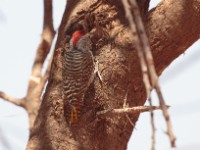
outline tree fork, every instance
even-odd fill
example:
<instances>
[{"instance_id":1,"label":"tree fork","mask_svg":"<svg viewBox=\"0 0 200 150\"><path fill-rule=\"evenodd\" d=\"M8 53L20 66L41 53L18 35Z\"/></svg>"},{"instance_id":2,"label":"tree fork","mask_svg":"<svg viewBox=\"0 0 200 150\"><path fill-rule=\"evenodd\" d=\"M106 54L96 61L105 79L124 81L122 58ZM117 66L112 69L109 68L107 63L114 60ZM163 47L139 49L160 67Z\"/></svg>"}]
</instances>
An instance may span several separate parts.
<instances>
[{"instance_id":1,"label":"tree fork","mask_svg":"<svg viewBox=\"0 0 200 150\"><path fill-rule=\"evenodd\" d=\"M105 12L104 16L99 16L111 19L105 26L101 25L102 29L108 33L109 37L105 43L97 39L97 44L101 45L99 49L96 49L99 63L99 70L103 80L103 86L97 78L88 91L85 98L87 106L80 122L77 126L68 126L65 120L63 111L62 88L62 78L61 74L62 62L62 47L67 46L67 38L64 32L65 27L70 19L77 15L76 13L82 10L88 10L89 7L97 1L89 0L82 1L68 0L68 1L59 32L48 84L40 109L27 146L27 150L42 150L46 149L51 150L61 150L65 149L70 150L95 150L110 149L121 150L126 149L133 127L130 123L130 119L135 124L140 115L129 115L129 121L126 116L117 116L110 118L97 119L96 112L108 109L116 109L123 108L124 98L128 88L127 99L126 103L131 107L144 105L146 98L146 92L143 84L139 61L134 45L134 41L130 37L131 35L127 20L125 18L124 10L121 1L111 0L102 1L101 5L92 12L94 13ZM161 4L147 14L145 19L146 28L155 62L156 71L160 74L175 58L181 54L199 38L200 29L198 27L200 20L199 12L200 4L199 0L186 1L184 0L164 0ZM174 26L173 19L176 23ZM163 22L163 16L165 19ZM185 19L185 17L190 19Z\"/></svg>"}]
</instances>

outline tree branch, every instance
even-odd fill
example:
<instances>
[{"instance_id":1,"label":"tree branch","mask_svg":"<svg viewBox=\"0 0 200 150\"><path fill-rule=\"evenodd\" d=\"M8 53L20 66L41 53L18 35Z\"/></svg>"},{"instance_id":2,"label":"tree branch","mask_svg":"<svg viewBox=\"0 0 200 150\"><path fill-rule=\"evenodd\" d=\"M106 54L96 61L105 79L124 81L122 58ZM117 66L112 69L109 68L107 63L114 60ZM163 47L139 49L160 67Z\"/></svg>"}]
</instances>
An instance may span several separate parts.
<instances>
[{"instance_id":1,"label":"tree branch","mask_svg":"<svg viewBox=\"0 0 200 150\"><path fill-rule=\"evenodd\" d=\"M30 76L29 81L28 88L26 96L22 99L17 99L10 96L2 92L0 92L0 96L7 101L8 101L18 106L24 107L27 111L29 116L29 125L31 129L37 115L40 104L40 100L42 92L48 79L50 70L51 62L52 58L49 63L45 73L43 77L42 76L42 70L43 66L51 47L55 34L54 27L53 29L52 9L52 0L44 0L44 14L43 29L40 42L38 47L32 69L32 72Z\"/></svg>"},{"instance_id":2,"label":"tree branch","mask_svg":"<svg viewBox=\"0 0 200 150\"><path fill-rule=\"evenodd\" d=\"M200 1L198 0L184 1L186 0L163 0L157 7L151 10L148 14L146 21L146 31L149 38L149 41L154 59L154 63L156 68L157 73L160 75L167 66L175 59L180 55L184 53L193 43L199 39L200 30L199 26L200 22Z\"/></svg>"},{"instance_id":3,"label":"tree branch","mask_svg":"<svg viewBox=\"0 0 200 150\"><path fill-rule=\"evenodd\" d=\"M135 48L135 41L132 40L130 30L127 25L128 23L124 16L124 10L120 0L106 0L95 12L99 13L102 16L110 16L116 16L109 23L107 27L111 40L99 50L97 56L100 61L99 69L104 80L104 85L100 86L99 82L95 80L93 84L86 95L86 99L89 104L85 107L86 113L82 114L82 119L77 126L71 127L66 123L63 109L62 88L62 45L65 45L64 27L70 20L73 16L78 16L78 12L82 10L88 10L88 6L91 6L95 0L87 0L83 1L69 0L60 26L52 66L50 78L43 98L41 107L31 134L27 149L72 149L76 150L87 149L126 149L128 142L133 130L133 126L129 123L130 121L125 117L121 117L119 120L117 117L109 118L105 118L99 121L96 121L96 115L94 111L112 108L122 108L123 104L123 100L128 84L130 91L125 102L129 107L144 105L146 98L145 89L142 83L142 79L139 62ZM147 21L147 31L148 31L152 48L154 54L158 73L160 74L164 68L186 49L182 47L186 42L189 46L195 41L197 33L196 32L195 37L190 40L191 37L185 35L187 30L186 28L180 32L182 36L171 39L171 32L167 32L168 34L163 38L164 33L166 33L171 26L173 33L177 34L176 30L182 27L179 27L172 25L165 26L164 17L172 22L175 21L177 26L177 19L172 19L174 16L183 15L182 26L184 19L186 23L190 22L190 19L185 19L183 12L187 14L187 8L177 11L176 6L173 5L168 8L168 3L170 1L174 3L183 3L187 2L190 6L195 0L191 1L179 0L164 0L167 4L162 5L152 12ZM194 30L194 26L198 25L199 14L199 13L192 16L195 24L189 26L188 31L199 31L198 26ZM134 125L138 119L139 114L129 116ZM176 53L176 49L170 44L181 40L180 45L176 45L180 51ZM172 18L166 18L167 14L163 15L164 12L173 14ZM165 42L159 44L160 40ZM157 32L156 37L152 36ZM158 12L159 16L154 15ZM192 11L195 9L190 9L188 11ZM165 52L165 56L161 54ZM158 33L156 28L159 28ZM159 30L163 31L161 34ZM171 7L176 7L172 9Z\"/></svg>"},{"instance_id":4,"label":"tree branch","mask_svg":"<svg viewBox=\"0 0 200 150\"><path fill-rule=\"evenodd\" d=\"M152 110L150 113L151 121L152 135L152 145L151 150L155 150L155 133L156 129L155 128L154 117L154 113ZM152 105L152 101L150 96L149 98L149 103L151 107Z\"/></svg>"},{"instance_id":5,"label":"tree branch","mask_svg":"<svg viewBox=\"0 0 200 150\"><path fill-rule=\"evenodd\" d=\"M50 74L51 65L53 57L53 53L51 57L49 60L48 65L44 74L42 78L40 83L37 88L37 91L40 91L40 94L42 94L41 90L42 91L43 91L45 86Z\"/></svg>"},{"instance_id":6,"label":"tree branch","mask_svg":"<svg viewBox=\"0 0 200 150\"><path fill-rule=\"evenodd\" d=\"M181 0L165 0L154 9L150 11L147 18L146 27L149 40L154 58L155 66L159 76L163 71L173 60L186 51L188 47L190 47L193 43L199 39L200 30L199 26L200 20L200 15L199 17L200 12L199 7L200 9L200 1L198 0L187 1ZM171 131L168 129L167 134L169 135ZM165 115L167 120L169 119L167 114ZM160 101L161 105L163 104L163 101ZM171 139L171 143L173 144L173 139ZM168 127L171 128L171 126L169 123ZM160 93L159 89L156 93Z\"/></svg>"},{"instance_id":7,"label":"tree branch","mask_svg":"<svg viewBox=\"0 0 200 150\"><path fill-rule=\"evenodd\" d=\"M24 99L17 99L13 97L8 95L5 93L1 91L0 92L0 98L2 98L4 100L16 105L24 108Z\"/></svg>"},{"instance_id":8,"label":"tree branch","mask_svg":"<svg viewBox=\"0 0 200 150\"><path fill-rule=\"evenodd\" d=\"M159 106L137 106L135 107L128 108L116 109L110 109L97 112L97 115L103 117L101 116L108 117L119 116L127 114L135 114L145 112L153 111L154 110L158 110L162 108ZM168 108L169 108L169 106L165 106Z\"/></svg>"},{"instance_id":9,"label":"tree branch","mask_svg":"<svg viewBox=\"0 0 200 150\"><path fill-rule=\"evenodd\" d=\"M151 86L149 79L148 73L148 69L147 65L145 61L144 52L142 51L142 47L140 43L139 38L135 38L135 45L137 52L140 62L141 69L143 77L143 81L146 89L147 98L148 97L150 96ZM135 33L137 33L136 25L135 24L133 20L133 17L130 10L130 6L127 0L122 0L123 6L124 4L124 8L126 15L127 19L128 19L132 34L132 38Z\"/></svg>"},{"instance_id":10,"label":"tree branch","mask_svg":"<svg viewBox=\"0 0 200 150\"><path fill-rule=\"evenodd\" d=\"M53 40L55 33L53 26L52 11L52 0L44 0L44 15L43 30L39 46L38 47L33 65L28 87L28 91L27 96L33 90L34 90L37 85L40 84L40 83L42 79L42 70L44 62L50 50ZM36 92L40 93L38 94L41 95L43 89L39 88L41 90Z\"/></svg>"},{"instance_id":11,"label":"tree branch","mask_svg":"<svg viewBox=\"0 0 200 150\"><path fill-rule=\"evenodd\" d=\"M30 129L32 129L35 119L38 113L39 108L41 101L41 96L45 86L47 80L49 76L50 62L43 77L42 76L42 72L43 66L51 47L55 34L54 28L53 27L52 0L44 0L44 12L43 25L43 29L40 42L38 47L32 69L32 72L30 76L27 93L25 100L26 108L29 115L29 121Z\"/></svg>"},{"instance_id":12,"label":"tree branch","mask_svg":"<svg viewBox=\"0 0 200 150\"><path fill-rule=\"evenodd\" d=\"M172 130L172 125L170 119L170 118L162 93L160 89L158 78L158 76L155 69L153 58L148 40L144 27L138 6L135 0L130 0L133 10L133 16L132 15L130 9L129 10L130 7L128 3L128 0L122 0L126 14L126 16L129 22L132 32L133 36L135 32L137 33L135 37L136 37L137 41L137 47L136 47L140 61L143 75L143 79L146 89L147 94L149 94L152 87L155 88L157 94L159 99L160 105L162 109L165 120L167 124L167 133L170 139L171 146L174 147L175 147L175 137ZM135 21L134 23L133 17L134 17ZM146 70L142 69L144 68L148 70ZM149 86L151 80L151 87L150 84ZM148 97L150 96L148 95L147 95ZM150 77L150 81L149 80Z\"/></svg>"},{"instance_id":13,"label":"tree branch","mask_svg":"<svg viewBox=\"0 0 200 150\"><path fill-rule=\"evenodd\" d=\"M158 79L158 76L155 69L154 62L150 47L148 39L144 27L140 14L137 4L135 0L130 0L132 6L134 10L133 12L135 20L136 26L140 40L141 44L142 44L145 58L148 69L149 76L151 80L152 87L155 88L157 95L159 99L160 105L162 109L163 115L165 119L167 126L167 133L170 139L171 147L176 147L175 141L176 139L173 132L172 128L172 124L170 118L166 105L163 95L161 91Z\"/></svg>"}]
</instances>

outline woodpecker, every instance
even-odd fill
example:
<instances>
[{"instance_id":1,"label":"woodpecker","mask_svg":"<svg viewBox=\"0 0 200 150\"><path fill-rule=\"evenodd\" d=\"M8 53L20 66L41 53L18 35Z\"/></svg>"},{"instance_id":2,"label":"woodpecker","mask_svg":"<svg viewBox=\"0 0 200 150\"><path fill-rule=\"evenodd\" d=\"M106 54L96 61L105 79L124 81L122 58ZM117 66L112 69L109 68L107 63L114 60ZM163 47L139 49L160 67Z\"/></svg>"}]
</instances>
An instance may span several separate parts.
<instances>
[{"instance_id":1,"label":"woodpecker","mask_svg":"<svg viewBox=\"0 0 200 150\"><path fill-rule=\"evenodd\" d=\"M84 103L84 97L87 90L94 78L95 66L94 58L91 49L92 51L91 45L91 41L88 33L84 32L84 30L77 30L72 34L70 42L70 46L67 50L66 48L65 50L63 58L63 67L62 71L63 81L63 94L65 109L64 107L66 119L69 124L75 124L79 121L82 110Z\"/></svg>"}]
</instances>

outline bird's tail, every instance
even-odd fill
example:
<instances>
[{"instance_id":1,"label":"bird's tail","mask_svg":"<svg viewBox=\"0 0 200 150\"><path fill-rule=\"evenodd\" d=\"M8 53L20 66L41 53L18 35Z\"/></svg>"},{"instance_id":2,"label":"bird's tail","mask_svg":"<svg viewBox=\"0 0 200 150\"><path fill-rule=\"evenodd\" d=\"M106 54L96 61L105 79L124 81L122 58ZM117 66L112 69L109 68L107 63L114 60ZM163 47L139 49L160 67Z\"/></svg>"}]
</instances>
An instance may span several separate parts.
<instances>
[{"instance_id":1,"label":"bird's tail","mask_svg":"<svg viewBox=\"0 0 200 150\"><path fill-rule=\"evenodd\" d=\"M83 102L79 101L73 103L68 101L66 103L66 109L65 107L66 112L65 115L66 113L66 118L68 123L71 124L77 124L80 118L81 112L82 103Z\"/></svg>"}]
</instances>

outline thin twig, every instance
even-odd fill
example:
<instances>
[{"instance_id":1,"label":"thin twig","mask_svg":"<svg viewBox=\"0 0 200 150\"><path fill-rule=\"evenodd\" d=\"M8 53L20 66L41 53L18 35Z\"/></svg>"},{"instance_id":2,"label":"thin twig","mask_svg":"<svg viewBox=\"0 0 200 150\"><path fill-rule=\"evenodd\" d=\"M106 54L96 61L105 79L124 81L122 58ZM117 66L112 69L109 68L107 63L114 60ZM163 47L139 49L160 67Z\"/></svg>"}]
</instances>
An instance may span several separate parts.
<instances>
[{"instance_id":1,"label":"thin twig","mask_svg":"<svg viewBox=\"0 0 200 150\"><path fill-rule=\"evenodd\" d=\"M151 150L155 150L155 130L156 132L154 121L154 114L152 110L150 113L151 118L151 122L152 134L152 145ZM149 103L151 107L152 105L152 101L150 96L149 98Z\"/></svg>"},{"instance_id":2,"label":"thin twig","mask_svg":"<svg viewBox=\"0 0 200 150\"><path fill-rule=\"evenodd\" d=\"M148 75L148 70L145 60L144 54L142 50L142 47L140 43L139 38L135 38L135 44L138 56L140 61L143 78L143 80L146 90L147 97L151 96L150 95L151 87ZM122 2L124 6L127 19L128 19L132 34L135 35L137 31L136 32L136 27L134 21L133 22L131 11L129 10L130 8L130 6L127 0L122 0Z\"/></svg>"},{"instance_id":3,"label":"thin twig","mask_svg":"<svg viewBox=\"0 0 200 150\"><path fill-rule=\"evenodd\" d=\"M147 96L148 98L151 88L149 78L150 76L152 86L156 89L156 92L158 96L163 113L164 116L167 124L167 133L170 139L171 145L173 147L175 147L175 137L172 131L172 127L168 112L166 107L165 102L163 97L159 86L158 77L155 70L153 59L150 49L150 44L149 46L148 40L141 17L139 10L139 9L135 0L130 0L133 9L134 19L135 17L135 21L134 23L133 17L130 10L130 6L128 2L128 0L122 0L126 14L127 19L128 19L131 30L134 36L136 32L137 33L135 37L136 37L136 47L140 61L143 74L143 80L146 88ZM148 74L149 72L149 76Z\"/></svg>"},{"instance_id":4,"label":"thin twig","mask_svg":"<svg viewBox=\"0 0 200 150\"><path fill-rule=\"evenodd\" d=\"M171 145L172 147L176 147L175 140L176 142L176 139L173 133L172 126L170 119L170 118L167 108L166 108L164 99L159 86L158 83L155 88L156 88L156 91L159 98L160 105L163 111L163 114L165 118L167 125L167 134L170 138Z\"/></svg>"},{"instance_id":5,"label":"thin twig","mask_svg":"<svg viewBox=\"0 0 200 150\"><path fill-rule=\"evenodd\" d=\"M131 125L132 125L133 129L135 126L135 125L128 115L127 113L126 116L126 117Z\"/></svg>"},{"instance_id":6,"label":"thin twig","mask_svg":"<svg viewBox=\"0 0 200 150\"><path fill-rule=\"evenodd\" d=\"M123 108L127 108L128 107L127 102L128 94L129 90L128 87L130 86L127 86L127 89L124 100ZM130 123L133 127L135 126L133 122L129 116L130 115L126 114L126 117Z\"/></svg>"},{"instance_id":7,"label":"thin twig","mask_svg":"<svg viewBox=\"0 0 200 150\"><path fill-rule=\"evenodd\" d=\"M0 92L0 98L2 98L4 100L16 105L22 107L24 107L24 99L17 99L13 97L8 95L5 93L1 91Z\"/></svg>"},{"instance_id":8,"label":"thin twig","mask_svg":"<svg viewBox=\"0 0 200 150\"><path fill-rule=\"evenodd\" d=\"M159 106L137 106L135 107L128 108L114 109L110 109L97 112L97 115L101 116L105 115L106 116L120 115L129 114L135 114L145 112L153 111L154 110L158 110L162 108ZM169 107L168 105L167 107Z\"/></svg>"},{"instance_id":9,"label":"thin twig","mask_svg":"<svg viewBox=\"0 0 200 150\"><path fill-rule=\"evenodd\" d=\"M164 99L160 88L157 74L155 68L153 58L148 40L148 38L145 31L142 19L141 18L140 12L136 1L134 0L130 0L132 7L134 11L133 12L135 20L135 22L138 33L141 43L143 46L144 53L145 55L145 59L147 63L148 68L148 72L149 72L152 85L155 89L158 97L159 99L160 105L162 109L164 117L166 121L167 125L167 133L170 139L171 145L171 147L176 147L175 145L175 141L176 139L174 135L172 130L172 126L167 108L166 107Z\"/></svg>"},{"instance_id":10,"label":"thin twig","mask_svg":"<svg viewBox=\"0 0 200 150\"><path fill-rule=\"evenodd\" d=\"M127 107L127 103L128 91L128 86L127 89L124 99L123 108L126 108Z\"/></svg>"}]
</instances>

